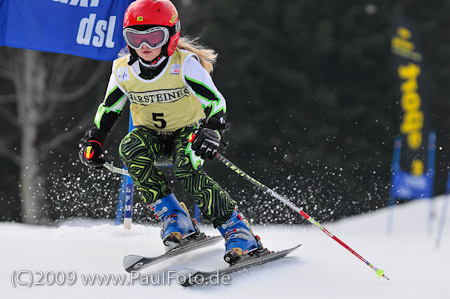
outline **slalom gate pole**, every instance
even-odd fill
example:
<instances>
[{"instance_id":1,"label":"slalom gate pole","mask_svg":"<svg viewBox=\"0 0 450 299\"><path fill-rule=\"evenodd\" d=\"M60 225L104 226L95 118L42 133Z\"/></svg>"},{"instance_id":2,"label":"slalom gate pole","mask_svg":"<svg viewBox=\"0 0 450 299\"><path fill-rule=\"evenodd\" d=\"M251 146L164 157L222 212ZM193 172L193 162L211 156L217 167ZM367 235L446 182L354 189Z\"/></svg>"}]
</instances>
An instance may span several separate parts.
<instances>
[{"instance_id":1,"label":"slalom gate pole","mask_svg":"<svg viewBox=\"0 0 450 299\"><path fill-rule=\"evenodd\" d=\"M444 229L447 210L450 199L450 171L449 173L446 188L446 196L444 199L443 206L441 210L441 215L438 227L437 235L436 240L436 247L439 248L440 246L441 241Z\"/></svg>"},{"instance_id":2,"label":"slalom gate pole","mask_svg":"<svg viewBox=\"0 0 450 299\"><path fill-rule=\"evenodd\" d=\"M300 208L296 206L287 199L279 194L258 181L247 174L223 156L218 153L217 159L228 167L236 173L262 190L270 194L285 204L305 218L309 222L317 227L321 230L327 235L337 242L349 251L367 265L375 271L378 277L382 277L388 280L390 279L384 274L384 270L378 269L356 252L334 235L330 232L314 219L307 214Z\"/></svg>"}]
</instances>

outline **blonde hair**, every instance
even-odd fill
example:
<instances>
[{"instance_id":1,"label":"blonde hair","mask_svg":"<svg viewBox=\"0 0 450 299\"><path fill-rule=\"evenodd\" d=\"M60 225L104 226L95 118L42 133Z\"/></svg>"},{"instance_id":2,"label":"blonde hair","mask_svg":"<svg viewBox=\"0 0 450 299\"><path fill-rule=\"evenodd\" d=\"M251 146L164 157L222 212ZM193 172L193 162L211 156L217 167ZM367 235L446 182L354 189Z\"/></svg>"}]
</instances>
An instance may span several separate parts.
<instances>
[{"instance_id":1,"label":"blonde hair","mask_svg":"<svg viewBox=\"0 0 450 299\"><path fill-rule=\"evenodd\" d=\"M198 43L197 42L198 38L193 39L186 37L180 37L177 47L181 49L189 51L194 53L200 58L200 62L203 67L211 74L213 70L213 66L216 61L218 55L215 51L204 46Z\"/></svg>"}]
</instances>

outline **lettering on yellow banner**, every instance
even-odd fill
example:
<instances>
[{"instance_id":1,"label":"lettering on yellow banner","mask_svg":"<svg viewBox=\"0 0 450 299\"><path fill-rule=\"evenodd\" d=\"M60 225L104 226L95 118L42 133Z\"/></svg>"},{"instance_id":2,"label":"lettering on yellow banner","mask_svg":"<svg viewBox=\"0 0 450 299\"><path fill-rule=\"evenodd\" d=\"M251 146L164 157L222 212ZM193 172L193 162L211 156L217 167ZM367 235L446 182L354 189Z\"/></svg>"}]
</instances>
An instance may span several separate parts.
<instances>
[{"instance_id":1,"label":"lettering on yellow banner","mask_svg":"<svg viewBox=\"0 0 450 299\"><path fill-rule=\"evenodd\" d=\"M423 113L420 109L421 105L421 98L418 92L418 86L417 79L421 71L419 66L413 63L409 63L408 65L401 65L398 69L398 74L400 78L407 81L402 83L401 88L402 95L401 98L401 106L404 112L403 119L400 128L401 133L407 136L407 144L412 150L418 150L422 143L422 131L424 123L424 117Z\"/></svg>"},{"instance_id":2,"label":"lettering on yellow banner","mask_svg":"<svg viewBox=\"0 0 450 299\"><path fill-rule=\"evenodd\" d=\"M396 34L391 40L391 46L392 52L398 55L418 62L422 60L422 54L414 51L415 47L414 43L410 40L412 35L410 30L404 27L399 27L396 32Z\"/></svg>"}]
</instances>

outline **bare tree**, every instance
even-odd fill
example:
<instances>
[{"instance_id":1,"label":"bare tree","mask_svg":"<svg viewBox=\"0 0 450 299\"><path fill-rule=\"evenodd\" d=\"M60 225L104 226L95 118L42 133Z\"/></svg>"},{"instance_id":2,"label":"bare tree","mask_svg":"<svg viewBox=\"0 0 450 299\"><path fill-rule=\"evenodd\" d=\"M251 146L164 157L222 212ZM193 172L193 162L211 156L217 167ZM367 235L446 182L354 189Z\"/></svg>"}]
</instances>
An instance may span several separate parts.
<instances>
[{"instance_id":1,"label":"bare tree","mask_svg":"<svg viewBox=\"0 0 450 299\"><path fill-rule=\"evenodd\" d=\"M31 50L9 49L3 48L5 55L0 56L0 76L10 82L15 93L6 95L0 95L0 105L10 109L0 109L0 117L8 121L11 127L17 127L20 134L20 151L15 151L12 146L15 136L8 136L0 141L0 156L10 159L20 168L22 222L30 224L44 224L49 221L45 216L44 206L45 190L45 179L40 166L45 159L48 152L57 148L64 142L73 138L92 121L92 115L88 114L79 120L79 124L75 126L70 130L61 130L50 137L46 133L45 138L41 138L40 127L54 117L58 106L65 105L69 108L75 106L74 102L80 99L98 83L108 72L107 64L99 66L97 62L78 57L59 54L45 53ZM11 103L15 103L15 109L11 109ZM100 84L101 88L104 89L104 84Z\"/></svg>"}]
</instances>

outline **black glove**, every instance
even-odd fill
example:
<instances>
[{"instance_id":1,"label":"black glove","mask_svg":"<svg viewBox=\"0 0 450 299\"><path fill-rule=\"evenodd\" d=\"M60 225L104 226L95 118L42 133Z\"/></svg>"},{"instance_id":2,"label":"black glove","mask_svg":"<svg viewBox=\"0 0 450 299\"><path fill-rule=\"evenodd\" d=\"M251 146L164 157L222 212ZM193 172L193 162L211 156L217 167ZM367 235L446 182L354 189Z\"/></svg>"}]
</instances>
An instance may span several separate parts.
<instances>
[{"instance_id":1,"label":"black glove","mask_svg":"<svg viewBox=\"0 0 450 299\"><path fill-rule=\"evenodd\" d=\"M204 127L200 127L196 133L193 141L192 142L192 148L195 152L195 154L203 159L208 159L213 160L217 156L221 138L219 131Z\"/></svg>"},{"instance_id":2,"label":"black glove","mask_svg":"<svg viewBox=\"0 0 450 299\"><path fill-rule=\"evenodd\" d=\"M94 138L90 137L84 140L83 144L81 144L81 148L79 152L79 157L82 163L89 167L98 169L102 168L105 161L102 152L102 143Z\"/></svg>"}]
</instances>

